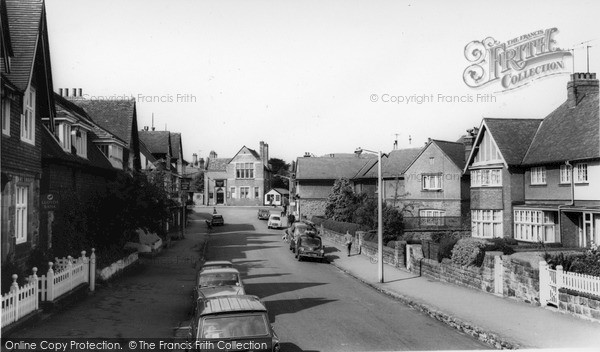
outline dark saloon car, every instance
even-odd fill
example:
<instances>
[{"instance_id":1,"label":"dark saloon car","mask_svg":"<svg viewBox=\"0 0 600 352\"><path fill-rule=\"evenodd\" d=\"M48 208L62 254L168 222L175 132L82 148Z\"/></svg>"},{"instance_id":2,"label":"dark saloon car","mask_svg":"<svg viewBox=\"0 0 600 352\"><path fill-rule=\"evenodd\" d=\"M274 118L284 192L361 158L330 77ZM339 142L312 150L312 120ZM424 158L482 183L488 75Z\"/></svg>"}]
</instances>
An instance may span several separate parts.
<instances>
[{"instance_id":1,"label":"dark saloon car","mask_svg":"<svg viewBox=\"0 0 600 352\"><path fill-rule=\"evenodd\" d=\"M224 225L224 219L222 215L218 214L213 214L212 213L210 222L211 226Z\"/></svg>"},{"instance_id":2,"label":"dark saloon car","mask_svg":"<svg viewBox=\"0 0 600 352\"><path fill-rule=\"evenodd\" d=\"M293 252L295 252L295 247L297 238L302 235L307 234L312 234L316 235L318 232L314 225L311 223L302 221L300 222L294 222L289 228L284 231L286 236L287 241L289 241L289 249Z\"/></svg>"},{"instance_id":3,"label":"dark saloon car","mask_svg":"<svg viewBox=\"0 0 600 352\"><path fill-rule=\"evenodd\" d=\"M261 220L268 220L270 215L270 213L269 209L259 209L258 212L258 219Z\"/></svg>"},{"instance_id":4,"label":"dark saloon car","mask_svg":"<svg viewBox=\"0 0 600 352\"><path fill-rule=\"evenodd\" d=\"M314 233L308 231L305 235L300 235L296 240L295 249L295 257L299 262L303 258L314 258L323 261L325 260L325 253L321 238Z\"/></svg>"},{"instance_id":5,"label":"dark saloon car","mask_svg":"<svg viewBox=\"0 0 600 352\"><path fill-rule=\"evenodd\" d=\"M193 319L189 331L189 335L192 349L203 351L243 351L266 352L280 352L279 340L269 320L267 309L258 297L250 295L236 295L234 296L220 296L198 301Z\"/></svg>"}]
</instances>

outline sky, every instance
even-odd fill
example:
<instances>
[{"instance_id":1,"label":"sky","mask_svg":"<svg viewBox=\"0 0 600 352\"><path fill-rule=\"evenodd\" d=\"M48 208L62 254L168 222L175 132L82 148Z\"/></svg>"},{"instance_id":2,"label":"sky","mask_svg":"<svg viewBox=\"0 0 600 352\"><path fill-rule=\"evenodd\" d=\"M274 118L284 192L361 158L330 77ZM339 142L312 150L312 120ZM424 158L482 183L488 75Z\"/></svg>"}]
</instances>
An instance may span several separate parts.
<instances>
[{"instance_id":1,"label":"sky","mask_svg":"<svg viewBox=\"0 0 600 352\"><path fill-rule=\"evenodd\" d=\"M156 129L182 133L184 158L191 162L193 152L204 158L213 150L221 157L233 157L244 145L258 151L260 140L269 144L269 156L290 162L308 152L318 156L333 153L351 153L358 147L375 151L390 151L396 138L400 148L420 147L430 138L455 141L468 129L480 125L482 117L543 118L566 99L566 86L574 66L576 72L587 72L587 50L590 72L600 71L600 1L471 1L263 0L257 1L209 0L46 0L54 88L81 88L88 99L135 97L137 102L139 128L154 125ZM491 37L500 43L555 27L553 48L573 51L574 55L561 58L563 67L518 88L508 90L496 81L482 87L469 87L463 78L464 71L472 64L465 55L466 44Z\"/></svg>"}]
</instances>

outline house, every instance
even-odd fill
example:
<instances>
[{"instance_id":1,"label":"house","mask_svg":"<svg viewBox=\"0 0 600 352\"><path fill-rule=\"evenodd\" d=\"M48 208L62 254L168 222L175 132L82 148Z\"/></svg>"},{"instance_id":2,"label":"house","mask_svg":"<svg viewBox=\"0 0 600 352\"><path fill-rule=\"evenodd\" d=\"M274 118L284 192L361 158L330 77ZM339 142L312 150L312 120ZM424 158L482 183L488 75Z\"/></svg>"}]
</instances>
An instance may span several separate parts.
<instances>
[{"instance_id":1,"label":"house","mask_svg":"<svg viewBox=\"0 0 600 352\"><path fill-rule=\"evenodd\" d=\"M137 123L137 115L135 99L123 99L119 100L111 99L84 99L81 89L74 90L74 94L70 95L64 94L65 97L84 110L96 124L113 134L126 144L123 147L111 141L106 141L106 143L99 143L101 150L116 164L121 164L123 169L129 173L141 170L139 139Z\"/></svg>"},{"instance_id":2,"label":"house","mask_svg":"<svg viewBox=\"0 0 600 352\"><path fill-rule=\"evenodd\" d=\"M107 155L103 154L97 144L98 138L96 134L111 135L93 122L84 110L59 95L55 95L54 100L56 104L56 115L54 119L54 134L48 129L49 119L44 119L45 125L42 130L42 176L40 188L42 196L41 204L42 210L40 217L40 246L45 249L52 248L53 238L53 225L55 212L60 212L70 205L85 204L89 202L94 195L105 193L108 183L113 181L122 168L112 164ZM110 136L117 143L124 143L116 137ZM56 202L46 201L51 198Z\"/></svg>"},{"instance_id":3,"label":"house","mask_svg":"<svg viewBox=\"0 0 600 352\"><path fill-rule=\"evenodd\" d=\"M598 98L598 81L594 73L575 73L567 86L567 101L543 119L483 119L465 167L465 172L470 171L471 187L471 217L472 236L481 238L508 237L527 242L561 243L566 246L586 247L593 241L599 242L600 219L600 130Z\"/></svg>"},{"instance_id":4,"label":"house","mask_svg":"<svg viewBox=\"0 0 600 352\"><path fill-rule=\"evenodd\" d=\"M465 162L465 144L461 141L455 142L430 139L425 146L406 168L403 175L405 196L402 198L402 202L411 204L413 216L424 217L460 217L469 213L470 192L469 175L463 173Z\"/></svg>"},{"instance_id":5,"label":"house","mask_svg":"<svg viewBox=\"0 0 600 352\"><path fill-rule=\"evenodd\" d=\"M2 262L11 261L23 268L32 250L40 244L40 199L40 185L42 174L42 139L44 132L42 118L48 118L51 131L53 132L55 112L49 43L44 2L39 0L0 0L1 56L0 64L2 108L1 159L1 244Z\"/></svg>"},{"instance_id":6,"label":"house","mask_svg":"<svg viewBox=\"0 0 600 352\"><path fill-rule=\"evenodd\" d=\"M324 215L328 197L336 180L343 178L352 179L365 165L373 163L374 156L367 154L358 156L353 154L347 155L330 154L329 156L321 157L306 156L297 158L296 162L295 189L295 215L304 218L310 219L313 215Z\"/></svg>"},{"instance_id":7,"label":"house","mask_svg":"<svg viewBox=\"0 0 600 352\"><path fill-rule=\"evenodd\" d=\"M231 158L218 158L217 153L212 150L205 164L204 180L205 198L205 204L210 205L262 205L264 197L265 191L270 188L271 178L271 172L268 164L269 156L268 144L261 141L259 152L244 146Z\"/></svg>"},{"instance_id":8,"label":"house","mask_svg":"<svg viewBox=\"0 0 600 352\"><path fill-rule=\"evenodd\" d=\"M405 181L405 170L415 158L422 150L422 148L406 148L404 149L396 149L382 156L382 177L384 194L383 198L387 204L395 207L399 207L407 211L413 211L410 207L403 206L406 204L403 200L406 196ZM365 193L370 196L376 197L378 174L378 163L377 158L372 158L351 178L354 184L355 192L360 193Z\"/></svg>"},{"instance_id":9,"label":"house","mask_svg":"<svg viewBox=\"0 0 600 352\"><path fill-rule=\"evenodd\" d=\"M181 135L178 133L173 133L169 131L156 131L153 127L151 131L146 126L143 130L139 131L139 138L142 144L151 152L152 156L156 161L153 168L147 171L151 177L162 177L160 183L163 184L171 200L175 202L170 211L171 213L170 221L166 226L165 230L169 231L170 228L183 229L185 222L185 212L183 209L187 196L187 192L182 192L181 187L181 182L182 176L177 170L184 171L181 141Z\"/></svg>"},{"instance_id":10,"label":"house","mask_svg":"<svg viewBox=\"0 0 600 352\"><path fill-rule=\"evenodd\" d=\"M282 188L273 188L267 192L264 197L264 205L273 205L278 206L285 205L289 204L289 199L290 191Z\"/></svg>"}]
</instances>

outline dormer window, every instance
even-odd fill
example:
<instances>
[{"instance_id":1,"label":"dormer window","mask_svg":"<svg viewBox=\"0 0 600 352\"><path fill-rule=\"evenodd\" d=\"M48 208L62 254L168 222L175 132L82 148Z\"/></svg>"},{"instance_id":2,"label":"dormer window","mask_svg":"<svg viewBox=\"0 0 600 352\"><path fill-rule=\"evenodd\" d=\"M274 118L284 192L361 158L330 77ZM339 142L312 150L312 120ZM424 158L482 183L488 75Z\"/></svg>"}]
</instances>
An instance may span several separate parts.
<instances>
[{"instance_id":1,"label":"dormer window","mask_svg":"<svg viewBox=\"0 0 600 352\"><path fill-rule=\"evenodd\" d=\"M71 131L71 143L75 148L77 155L83 158L87 158L87 132L78 128L74 128L76 129Z\"/></svg>"},{"instance_id":2,"label":"dormer window","mask_svg":"<svg viewBox=\"0 0 600 352\"><path fill-rule=\"evenodd\" d=\"M100 144L98 146L103 154L107 157L113 166L114 167L119 169L123 169L123 149L121 146L114 144Z\"/></svg>"},{"instance_id":3,"label":"dormer window","mask_svg":"<svg viewBox=\"0 0 600 352\"><path fill-rule=\"evenodd\" d=\"M58 136L60 144L63 150L67 152L71 152L71 124L67 123L60 123L59 125L58 132Z\"/></svg>"}]
</instances>

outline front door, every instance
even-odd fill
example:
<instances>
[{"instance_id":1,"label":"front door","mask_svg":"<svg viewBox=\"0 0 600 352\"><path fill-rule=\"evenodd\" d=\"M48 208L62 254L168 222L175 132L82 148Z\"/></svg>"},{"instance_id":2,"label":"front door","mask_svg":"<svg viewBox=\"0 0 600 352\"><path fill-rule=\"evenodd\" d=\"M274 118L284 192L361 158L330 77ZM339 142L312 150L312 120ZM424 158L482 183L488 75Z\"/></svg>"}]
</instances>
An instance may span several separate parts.
<instances>
[{"instance_id":1,"label":"front door","mask_svg":"<svg viewBox=\"0 0 600 352\"><path fill-rule=\"evenodd\" d=\"M216 204L224 204L224 193L223 189L218 189L216 195Z\"/></svg>"},{"instance_id":2,"label":"front door","mask_svg":"<svg viewBox=\"0 0 600 352\"><path fill-rule=\"evenodd\" d=\"M594 214L590 213L583 213L580 224L580 240L579 242L581 247L586 247L591 245L592 241L596 242L598 235L598 219L596 219L596 230L594 227Z\"/></svg>"}]
</instances>

